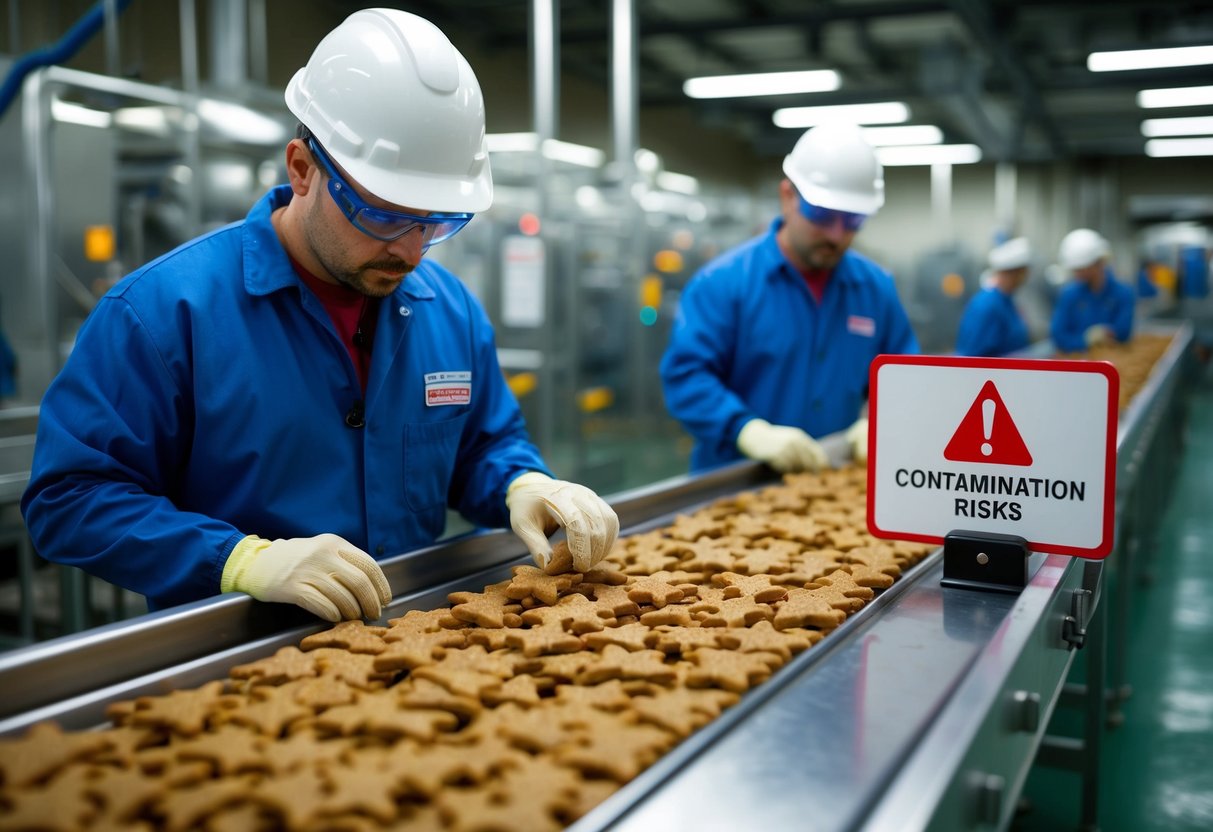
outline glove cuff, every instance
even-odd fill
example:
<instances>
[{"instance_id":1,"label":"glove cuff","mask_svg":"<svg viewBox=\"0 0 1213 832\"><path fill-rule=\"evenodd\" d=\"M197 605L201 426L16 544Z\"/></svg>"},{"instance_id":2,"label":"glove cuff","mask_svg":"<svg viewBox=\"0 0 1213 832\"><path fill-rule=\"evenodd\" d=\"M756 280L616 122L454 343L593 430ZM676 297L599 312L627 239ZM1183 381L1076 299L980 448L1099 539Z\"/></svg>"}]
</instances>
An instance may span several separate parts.
<instances>
[{"instance_id":1,"label":"glove cuff","mask_svg":"<svg viewBox=\"0 0 1213 832\"><path fill-rule=\"evenodd\" d=\"M517 489L524 487L528 484L549 481L553 479L542 472L530 471L521 474L511 481L507 487L506 498L507 508L511 497L515 493Z\"/></svg>"},{"instance_id":2,"label":"glove cuff","mask_svg":"<svg viewBox=\"0 0 1213 832\"><path fill-rule=\"evenodd\" d=\"M762 434L770 427L770 423L763 419L759 418L753 418L746 422L739 432L736 441L737 448L748 456L752 456L750 448L751 444L756 440L757 435Z\"/></svg>"},{"instance_id":3,"label":"glove cuff","mask_svg":"<svg viewBox=\"0 0 1213 832\"><path fill-rule=\"evenodd\" d=\"M272 541L263 539L255 535L249 535L240 540L233 549L226 562L222 574L220 588L221 592L244 591L243 580L249 566L263 550L271 545Z\"/></svg>"}]
</instances>

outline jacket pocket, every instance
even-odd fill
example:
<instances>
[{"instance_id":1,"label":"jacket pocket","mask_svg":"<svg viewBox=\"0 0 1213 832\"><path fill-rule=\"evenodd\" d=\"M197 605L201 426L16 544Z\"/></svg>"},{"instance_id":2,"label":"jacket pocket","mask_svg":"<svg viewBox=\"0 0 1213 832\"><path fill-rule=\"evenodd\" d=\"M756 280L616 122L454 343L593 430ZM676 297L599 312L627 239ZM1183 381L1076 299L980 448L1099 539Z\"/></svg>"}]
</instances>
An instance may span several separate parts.
<instances>
[{"instance_id":1,"label":"jacket pocket","mask_svg":"<svg viewBox=\"0 0 1213 832\"><path fill-rule=\"evenodd\" d=\"M422 512L445 506L463 429L469 415L465 413L454 418L437 422L412 423L405 426L404 447L404 466L405 498L409 508L415 512Z\"/></svg>"}]
</instances>

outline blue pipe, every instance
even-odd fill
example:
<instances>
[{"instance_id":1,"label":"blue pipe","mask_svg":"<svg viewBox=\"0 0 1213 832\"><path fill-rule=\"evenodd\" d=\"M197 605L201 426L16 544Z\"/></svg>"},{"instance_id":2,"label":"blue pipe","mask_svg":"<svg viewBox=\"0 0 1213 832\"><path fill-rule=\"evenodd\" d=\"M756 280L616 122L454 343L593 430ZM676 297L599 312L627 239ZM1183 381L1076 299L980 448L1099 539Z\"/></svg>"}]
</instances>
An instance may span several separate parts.
<instances>
[{"instance_id":1,"label":"blue pipe","mask_svg":"<svg viewBox=\"0 0 1213 832\"><path fill-rule=\"evenodd\" d=\"M21 85L28 74L36 69L69 60L105 24L105 0L100 0L58 41L51 46L38 49L24 55L17 59L0 87L0 119L20 91ZM133 0L117 0L117 13L121 14Z\"/></svg>"}]
</instances>

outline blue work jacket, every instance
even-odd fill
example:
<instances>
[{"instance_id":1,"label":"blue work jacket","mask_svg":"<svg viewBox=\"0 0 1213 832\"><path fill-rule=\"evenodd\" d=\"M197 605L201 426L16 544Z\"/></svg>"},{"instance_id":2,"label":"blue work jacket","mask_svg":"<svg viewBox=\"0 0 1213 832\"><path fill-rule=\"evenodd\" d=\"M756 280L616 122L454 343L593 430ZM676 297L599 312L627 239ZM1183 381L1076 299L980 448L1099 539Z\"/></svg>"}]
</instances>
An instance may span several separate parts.
<instances>
[{"instance_id":1,"label":"blue work jacket","mask_svg":"<svg viewBox=\"0 0 1213 832\"><path fill-rule=\"evenodd\" d=\"M242 221L191 241L127 276L101 299L81 329L72 353L42 401L31 480L21 506L38 553L146 595L153 609L217 594L225 561L238 541L249 533L272 539L335 533L379 558L430 543L442 534L448 505L481 526L508 526L504 495L509 481L525 470L547 471L499 368L491 326L481 306L459 280L439 265L424 260L380 306L365 400L355 368L322 302L301 283L272 227L270 213L290 200L289 186L271 190ZM365 426L350 427L346 417L362 403Z\"/></svg>"},{"instance_id":2,"label":"blue work jacket","mask_svg":"<svg viewBox=\"0 0 1213 832\"><path fill-rule=\"evenodd\" d=\"M991 287L982 290L972 297L966 307L960 323L955 350L957 354L964 356L1000 357L1025 348L1029 342L1027 326L1022 316L1014 304L1011 296L997 288Z\"/></svg>"},{"instance_id":3,"label":"blue work jacket","mask_svg":"<svg viewBox=\"0 0 1213 832\"><path fill-rule=\"evenodd\" d=\"M820 304L813 297L802 275L786 260L775 239L783 220L775 219L768 232L723 254L699 271L685 288L661 368L666 407L695 439L690 468L695 472L741 458L735 442L743 424L757 417L779 425L797 426L816 438L845 429L857 419L867 395L869 363L881 353L916 353L920 351L890 274L864 256L848 250L827 281Z\"/></svg>"},{"instance_id":4,"label":"blue work jacket","mask_svg":"<svg viewBox=\"0 0 1213 832\"><path fill-rule=\"evenodd\" d=\"M1110 327L1117 341L1127 342L1132 334L1135 299L1133 289L1116 280L1110 269L1106 271L1105 285L1099 293L1094 293L1086 283L1073 281L1063 288L1058 297L1051 321L1051 337L1057 349L1063 352L1076 352L1086 350L1085 332L1093 325L1102 324Z\"/></svg>"}]
</instances>

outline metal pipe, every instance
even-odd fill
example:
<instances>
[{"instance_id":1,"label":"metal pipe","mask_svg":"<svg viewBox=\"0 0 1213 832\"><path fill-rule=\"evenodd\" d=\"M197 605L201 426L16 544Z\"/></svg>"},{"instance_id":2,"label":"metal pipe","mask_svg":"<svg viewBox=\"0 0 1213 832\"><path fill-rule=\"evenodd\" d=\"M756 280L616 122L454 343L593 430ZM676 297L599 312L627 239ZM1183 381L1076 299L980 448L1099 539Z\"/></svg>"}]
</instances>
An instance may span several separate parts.
<instances>
[{"instance_id":1,"label":"metal pipe","mask_svg":"<svg viewBox=\"0 0 1213 832\"><path fill-rule=\"evenodd\" d=\"M952 237L952 219L951 214L952 192L952 165L945 163L931 164L931 195L932 221L937 232L941 232L944 239L949 241Z\"/></svg>"},{"instance_id":2,"label":"metal pipe","mask_svg":"<svg viewBox=\"0 0 1213 832\"><path fill-rule=\"evenodd\" d=\"M241 88L247 84L248 48L247 0L212 0L210 4L210 81L218 88L228 90Z\"/></svg>"},{"instance_id":3,"label":"metal pipe","mask_svg":"<svg viewBox=\"0 0 1213 832\"><path fill-rule=\"evenodd\" d=\"M182 84L185 92L193 94L198 93L199 83L198 49L197 38L196 9L195 0L180 0L179 5L180 27L179 25L180 50L182 65Z\"/></svg>"},{"instance_id":4,"label":"metal pipe","mask_svg":"<svg viewBox=\"0 0 1213 832\"><path fill-rule=\"evenodd\" d=\"M120 76L121 72L119 55L120 45L118 21L119 10L117 0L105 0L104 13L104 23L107 73L114 76Z\"/></svg>"},{"instance_id":5,"label":"metal pipe","mask_svg":"<svg viewBox=\"0 0 1213 832\"><path fill-rule=\"evenodd\" d=\"M554 252L551 218L551 197L549 181L551 163L544 151L547 142L556 138L558 131L558 105L559 29L558 6L556 0L531 0L531 51L533 122L538 147L537 192L537 213L540 219L541 239L544 245L543 280L544 323L538 334L544 360L539 372L539 415L536 430L539 445L545 454L551 455L556 440L558 363L557 356L559 345L554 324L558 310L556 294L552 289L555 275Z\"/></svg>"},{"instance_id":6,"label":"metal pipe","mask_svg":"<svg viewBox=\"0 0 1213 832\"><path fill-rule=\"evenodd\" d=\"M250 71L252 79L261 86L268 86L268 45L269 41L266 5L266 0L250 0L248 20L249 29L248 44Z\"/></svg>"},{"instance_id":7,"label":"metal pipe","mask_svg":"<svg viewBox=\"0 0 1213 832\"><path fill-rule=\"evenodd\" d=\"M995 172L995 200L996 226L1012 237L1016 225L1017 193L1017 166L1013 163L1001 162L996 165Z\"/></svg>"},{"instance_id":8,"label":"metal pipe","mask_svg":"<svg viewBox=\"0 0 1213 832\"><path fill-rule=\"evenodd\" d=\"M614 160L627 170L634 168L636 151L638 147L638 86L637 81L638 59L638 42L634 0L612 0L611 47L611 98Z\"/></svg>"}]
</instances>

